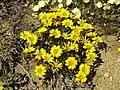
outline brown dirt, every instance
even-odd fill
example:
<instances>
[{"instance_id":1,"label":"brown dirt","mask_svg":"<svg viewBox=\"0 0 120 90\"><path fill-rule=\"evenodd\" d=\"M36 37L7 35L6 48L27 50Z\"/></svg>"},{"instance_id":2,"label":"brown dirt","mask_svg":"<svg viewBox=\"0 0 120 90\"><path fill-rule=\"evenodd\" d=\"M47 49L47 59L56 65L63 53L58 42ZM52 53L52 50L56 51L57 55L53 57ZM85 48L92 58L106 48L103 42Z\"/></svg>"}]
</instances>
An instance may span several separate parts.
<instances>
[{"instance_id":1,"label":"brown dirt","mask_svg":"<svg viewBox=\"0 0 120 90\"><path fill-rule=\"evenodd\" d=\"M108 45L108 47L107 52L103 51L101 53L102 58L104 62L100 67L98 67L96 71L97 71L94 79L94 84L96 85L95 90L120 90L120 53L117 52L117 48L120 47L120 43L117 41L115 40L117 39L116 36L112 36L111 35L103 37L105 41Z\"/></svg>"}]
</instances>

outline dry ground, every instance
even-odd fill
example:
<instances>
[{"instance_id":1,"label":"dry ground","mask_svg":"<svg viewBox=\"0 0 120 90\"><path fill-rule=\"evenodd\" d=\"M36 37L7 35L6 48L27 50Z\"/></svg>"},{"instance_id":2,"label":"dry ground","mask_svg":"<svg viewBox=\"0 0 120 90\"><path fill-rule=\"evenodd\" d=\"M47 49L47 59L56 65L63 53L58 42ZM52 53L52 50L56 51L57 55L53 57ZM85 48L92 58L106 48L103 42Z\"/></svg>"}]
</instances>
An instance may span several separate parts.
<instances>
[{"instance_id":1,"label":"dry ground","mask_svg":"<svg viewBox=\"0 0 120 90\"><path fill-rule=\"evenodd\" d=\"M102 51L101 53L102 57L102 58L104 62L98 69L96 73L96 75L94 79L94 84L95 82L96 86L95 90L120 90L120 53L117 52L117 48L120 47L120 43L117 41L115 40L117 39L116 36L114 36L108 35L110 36L105 36L104 39L107 44L108 44L108 48L107 52Z\"/></svg>"}]
</instances>

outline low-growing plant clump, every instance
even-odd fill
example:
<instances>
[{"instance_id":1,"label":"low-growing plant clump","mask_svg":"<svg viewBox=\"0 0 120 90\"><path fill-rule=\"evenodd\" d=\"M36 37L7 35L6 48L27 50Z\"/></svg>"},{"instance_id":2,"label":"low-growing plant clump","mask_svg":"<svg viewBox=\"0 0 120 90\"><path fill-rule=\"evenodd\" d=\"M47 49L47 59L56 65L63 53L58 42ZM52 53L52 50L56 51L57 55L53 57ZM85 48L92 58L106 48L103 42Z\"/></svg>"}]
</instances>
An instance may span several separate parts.
<instances>
[{"instance_id":1,"label":"low-growing plant clump","mask_svg":"<svg viewBox=\"0 0 120 90\"><path fill-rule=\"evenodd\" d=\"M94 69L94 67L98 61L100 57L99 54L100 47L103 42L103 41L99 34L97 33L92 25L86 22L86 20L81 19L77 17L76 19L76 14L74 14L70 11L64 8L60 8L56 7L58 8L50 8L45 11L39 13L39 19L41 23L41 27L38 29L32 32L28 30L24 31L20 33L20 38L24 40L25 42L25 47L23 51L26 55L28 55L32 58L38 63L35 67L34 70L36 77L40 78L46 82L48 78L52 80L53 75L57 74L59 76L61 75L70 77L75 83L86 83L91 79L89 79Z\"/></svg>"}]
</instances>

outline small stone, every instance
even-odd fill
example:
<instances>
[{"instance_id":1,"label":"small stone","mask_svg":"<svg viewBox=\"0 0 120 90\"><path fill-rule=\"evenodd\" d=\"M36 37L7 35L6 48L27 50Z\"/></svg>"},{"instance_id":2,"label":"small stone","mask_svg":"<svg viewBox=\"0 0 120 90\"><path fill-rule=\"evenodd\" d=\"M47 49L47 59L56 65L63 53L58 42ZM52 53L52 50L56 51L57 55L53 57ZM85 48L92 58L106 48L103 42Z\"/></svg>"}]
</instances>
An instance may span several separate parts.
<instances>
[{"instance_id":1,"label":"small stone","mask_svg":"<svg viewBox=\"0 0 120 90\"><path fill-rule=\"evenodd\" d=\"M106 73L103 75L107 78L110 76L108 75L110 74Z\"/></svg>"},{"instance_id":2,"label":"small stone","mask_svg":"<svg viewBox=\"0 0 120 90\"><path fill-rule=\"evenodd\" d=\"M112 79L114 78L110 77L110 81L112 81Z\"/></svg>"},{"instance_id":3,"label":"small stone","mask_svg":"<svg viewBox=\"0 0 120 90\"><path fill-rule=\"evenodd\" d=\"M120 58L118 58L118 62L120 63Z\"/></svg>"}]
</instances>

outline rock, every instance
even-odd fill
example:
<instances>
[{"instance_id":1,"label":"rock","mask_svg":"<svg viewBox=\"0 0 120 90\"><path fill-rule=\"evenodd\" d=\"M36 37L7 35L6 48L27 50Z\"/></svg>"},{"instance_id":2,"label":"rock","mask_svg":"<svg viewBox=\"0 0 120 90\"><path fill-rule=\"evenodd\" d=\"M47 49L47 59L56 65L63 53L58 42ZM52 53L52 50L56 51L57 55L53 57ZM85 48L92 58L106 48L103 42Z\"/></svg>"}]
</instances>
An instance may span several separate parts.
<instances>
[{"instance_id":1,"label":"rock","mask_svg":"<svg viewBox=\"0 0 120 90\"><path fill-rule=\"evenodd\" d=\"M106 73L105 72L104 77L108 78L110 76L108 75L110 74Z\"/></svg>"}]
</instances>

